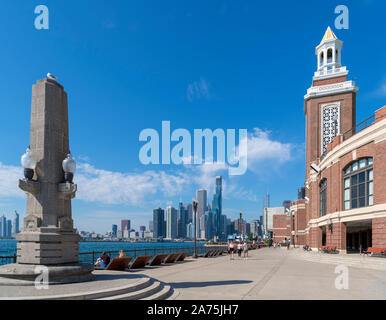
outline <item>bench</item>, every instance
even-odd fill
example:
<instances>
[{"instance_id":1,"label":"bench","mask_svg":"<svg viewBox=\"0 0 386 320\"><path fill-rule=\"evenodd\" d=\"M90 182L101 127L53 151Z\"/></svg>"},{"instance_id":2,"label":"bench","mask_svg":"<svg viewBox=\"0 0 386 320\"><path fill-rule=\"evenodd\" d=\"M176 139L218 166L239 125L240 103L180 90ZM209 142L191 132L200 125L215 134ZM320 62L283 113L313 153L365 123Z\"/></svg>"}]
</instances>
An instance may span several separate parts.
<instances>
[{"instance_id":1,"label":"bench","mask_svg":"<svg viewBox=\"0 0 386 320\"><path fill-rule=\"evenodd\" d=\"M141 268L145 267L148 262L151 258L153 256L149 255L145 255L147 256L140 256L136 257L136 258L133 262L130 267L130 269L134 269Z\"/></svg>"},{"instance_id":2,"label":"bench","mask_svg":"<svg viewBox=\"0 0 386 320\"><path fill-rule=\"evenodd\" d=\"M161 265L161 264L167 256L169 254L158 254L154 256L148 263L149 266Z\"/></svg>"},{"instance_id":3,"label":"bench","mask_svg":"<svg viewBox=\"0 0 386 320\"><path fill-rule=\"evenodd\" d=\"M386 255L386 247L370 247L366 250L362 252L366 255L369 254L372 256L374 256L378 255L382 256Z\"/></svg>"},{"instance_id":4,"label":"bench","mask_svg":"<svg viewBox=\"0 0 386 320\"><path fill-rule=\"evenodd\" d=\"M210 256L211 257L215 257L219 254L220 250L216 249L215 249Z\"/></svg>"},{"instance_id":5,"label":"bench","mask_svg":"<svg viewBox=\"0 0 386 320\"><path fill-rule=\"evenodd\" d=\"M190 252L185 252L181 253L177 259L175 260L179 262L184 261L184 260L187 256L189 253Z\"/></svg>"},{"instance_id":6,"label":"bench","mask_svg":"<svg viewBox=\"0 0 386 320\"><path fill-rule=\"evenodd\" d=\"M337 253L340 251L338 251L336 246L323 246L318 250L325 253Z\"/></svg>"},{"instance_id":7,"label":"bench","mask_svg":"<svg viewBox=\"0 0 386 320\"><path fill-rule=\"evenodd\" d=\"M128 269L128 266L130 262L132 259L132 257L119 257L112 259L108 265L104 268L101 266L95 266L95 269L98 270L107 270L120 271L124 271Z\"/></svg>"},{"instance_id":8,"label":"bench","mask_svg":"<svg viewBox=\"0 0 386 320\"><path fill-rule=\"evenodd\" d=\"M174 263L179 256L181 254L177 253L172 253L165 259L164 263Z\"/></svg>"},{"instance_id":9,"label":"bench","mask_svg":"<svg viewBox=\"0 0 386 320\"><path fill-rule=\"evenodd\" d=\"M214 250L209 250L202 256L206 258L211 256L212 255Z\"/></svg>"}]
</instances>

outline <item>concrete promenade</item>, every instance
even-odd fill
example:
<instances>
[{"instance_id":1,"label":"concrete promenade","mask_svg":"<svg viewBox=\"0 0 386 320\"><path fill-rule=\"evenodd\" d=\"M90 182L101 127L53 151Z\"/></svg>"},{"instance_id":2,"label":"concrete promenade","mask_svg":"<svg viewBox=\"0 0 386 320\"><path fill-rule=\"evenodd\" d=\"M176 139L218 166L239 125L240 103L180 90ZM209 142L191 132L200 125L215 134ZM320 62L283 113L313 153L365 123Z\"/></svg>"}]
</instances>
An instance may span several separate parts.
<instances>
[{"instance_id":1,"label":"concrete promenade","mask_svg":"<svg viewBox=\"0 0 386 320\"><path fill-rule=\"evenodd\" d=\"M235 260L230 261L229 256L224 256L213 258L188 259L184 263L167 265L150 269L143 269L138 272L169 284L175 289L174 298L191 300L206 299L338 299L386 299L386 270L376 270L363 267L353 267L348 265L348 289L335 289L335 279L340 275L335 273L336 264L346 261L337 255L331 255L328 259L338 259L337 263L309 261L303 259L301 249L293 249L289 250L278 248L265 248L257 250L249 251L249 260L243 260L235 256ZM370 262L373 257L366 257Z\"/></svg>"}]
</instances>

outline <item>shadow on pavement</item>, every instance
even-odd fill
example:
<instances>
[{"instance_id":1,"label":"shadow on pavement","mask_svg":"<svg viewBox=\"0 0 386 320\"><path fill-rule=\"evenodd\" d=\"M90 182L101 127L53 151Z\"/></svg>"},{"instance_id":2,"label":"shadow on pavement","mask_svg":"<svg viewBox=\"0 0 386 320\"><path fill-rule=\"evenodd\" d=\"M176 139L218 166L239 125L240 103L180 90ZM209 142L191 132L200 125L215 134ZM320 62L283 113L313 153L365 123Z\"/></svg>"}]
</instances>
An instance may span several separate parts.
<instances>
[{"instance_id":1,"label":"shadow on pavement","mask_svg":"<svg viewBox=\"0 0 386 320\"><path fill-rule=\"evenodd\" d=\"M226 281L221 281L201 282L183 282L171 283L169 284L173 286L172 287L177 289L178 288L198 287L205 287L212 286L227 285L246 284L250 283L253 281L245 280L224 280Z\"/></svg>"}]
</instances>

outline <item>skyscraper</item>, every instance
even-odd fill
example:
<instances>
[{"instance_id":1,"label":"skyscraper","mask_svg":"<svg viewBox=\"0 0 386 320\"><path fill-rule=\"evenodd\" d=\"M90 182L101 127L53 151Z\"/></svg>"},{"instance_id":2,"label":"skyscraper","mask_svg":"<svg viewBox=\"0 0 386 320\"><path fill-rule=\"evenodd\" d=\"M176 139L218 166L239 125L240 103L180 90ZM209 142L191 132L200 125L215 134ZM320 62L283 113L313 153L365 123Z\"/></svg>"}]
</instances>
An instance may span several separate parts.
<instances>
[{"instance_id":1,"label":"skyscraper","mask_svg":"<svg viewBox=\"0 0 386 320\"><path fill-rule=\"evenodd\" d=\"M7 220L7 229L6 238L8 238L8 239L12 237L12 222L11 220Z\"/></svg>"},{"instance_id":2,"label":"skyscraper","mask_svg":"<svg viewBox=\"0 0 386 320\"><path fill-rule=\"evenodd\" d=\"M177 236L177 211L174 207L170 206L168 206L167 209L167 217L166 221L167 229L166 237L170 239L175 239Z\"/></svg>"},{"instance_id":3,"label":"skyscraper","mask_svg":"<svg viewBox=\"0 0 386 320\"><path fill-rule=\"evenodd\" d=\"M282 206L287 209L289 210L290 209L291 201L289 200L285 200L284 202L283 200Z\"/></svg>"},{"instance_id":4,"label":"skyscraper","mask_svg":"<svg viewBox=\"0 0 386 320\"><path fill-rule=\"evenodd\" d=\"M188 216L188 213L185 207L181 201L179 204L179 206L177 218L177 237L180 238L185 238L186 236L186 228Z\"/></svg>"},{"instance_id":5,"label":"skyscraper","mask_svg":"<svg viewBox=\"0 0 386 320\"><path fill-rule=\"evenodd\" d=\"M194 224L191 222L187 224L187 238L189 239L193 239L194 237Z\"/></svg>"},{"instance_id":6,"label":"skyscraper","mask_svg":"<svg viewBox=\"0 0 386 320\"><path fill-rule=\"evenodd\" d=\"M193 208L192 203L191 205L190 203L185 205L185 209L187 210L187 223L193 222Z\"/></svg>"},{"instance_id":7,"label":"skyscraper","mask_svg":"<svg viewBox=\"0 0 386 320\"><path fill-rule=\"evenodd\" d=\"M5 216L3 215L1 218L1 236L2 238L6 238L7 236L7 221Z\"/></svg>"},{"instance_id":8,"label":"skyscraper","mask_svg":"<svg viewBox=\"0 0 386 320\"><path fill-rule=\"evenodd\" d=\"M222 205L222 177L217 175L216 180L216 185L215 192L212 204L212 208L214 216L214 218L215 226L214 224L215 235L221 238L222 229L221 226ZM224 233L225 235L225 229L224 231L223 229Z\"/></svg>"},{"instance_id":9,"label":"skyscraper","mask_svg":"<svg viewBox=\"0 0 386 320\"><path fill-rule=\"evenodd\" d=\"M116 224L113 224L112 227L112 236L116 237L117 235L117 229L118 229Z\"/></svg>"},{"instance_id":10,"label":"skyscraper","mask_svg":"<svg viewBox=\"0 0 386 320\"><path fill-rule=\"evenodd\" d=\"M298 200L303 200L305 196L305 187L302 187L298 188Z\"/></svg>"},{"instance_id":11,"label":"skyscraper","mask_svg":"<svg viewBox=\"0 0 386 320\"><path fill-rule=\"evenodd\" d=\"M207 214L207 220L206 231L206 235L207 239L213 239L214 233L214 229L213 225L214 219L212 210L210 209Z\"/></svg>"},{"instance_id":12,"label":"skyscraper","mask_svg":"<svg viewBox=\"0 0 386 320\"><path fill-rule=\"evenodd\" d=\"M121 220L121 229L122 231L127 230L129 230L130 232L131 226L130 220Z\"/></svg>"},{"instance_id":13,"label":"skyscraper","mask_svg":"<svg viewBox=\"0 0 386 320\"><path fill-rule=\"evenodd\" d=\"M196 198L198 202L197 211L197 217L199 218L205 213L207 206L207 191L204 189L199 189L196 194Z\"/></svg>"},{"instance_id":14,"label":"skyscraper","mask_svg":"<svg viewBox=\"0 0 386 320\"><path fill-rule=\"evenodd\" d=\"M164 210L160 208L153 210L153 237L156 238L163 237L165 236L164 227Z\"/></svg>"},{"instance_id":15,"label":"skyscraper","mask_svg":"<svg viewBox=\"0 0 386 320\"><path fill-rule=\"evenodd\" d=\"M201 189L196 192L196 198L198 202L197 211L197 237L201 238L201 232L205 226L200 225L201 217L202 216L204 215L207 208L207 192L205 189Z\"/></svg>"},{"instance_id":16,"label":"skyscraper","mask_svg":"<svg viewBox=\"0 0 386 320\"><path fill-rule=\"evenodd\" d=\"M18 232L19 234L19 215L15 210L15 214L12 227L13 227L12 230L12 235L13 239L15 237Z\"/></svg>"},{"instance_id":17,"label":"skyscraper","mask_svg":"<svg viewBox=\"0 0 386 320\"><path fill-rule=\"evenodd\" d=\"M262 210L264 214L264 209L270 207L270 196L268 192L267 193L267 194L263 196L262 207L263 210Z\"/></svg>"},{"instance_id":18,"label":"skyscraper","mask_svg":"<svg viewBox=\"0 0 386 320\"><path fill-rule=\"evenodd\" d=\"M220 217L220 232L219 237L221 240L225 240L227 235L227 216L223 214Z\"/></svg>"}]
</instances>

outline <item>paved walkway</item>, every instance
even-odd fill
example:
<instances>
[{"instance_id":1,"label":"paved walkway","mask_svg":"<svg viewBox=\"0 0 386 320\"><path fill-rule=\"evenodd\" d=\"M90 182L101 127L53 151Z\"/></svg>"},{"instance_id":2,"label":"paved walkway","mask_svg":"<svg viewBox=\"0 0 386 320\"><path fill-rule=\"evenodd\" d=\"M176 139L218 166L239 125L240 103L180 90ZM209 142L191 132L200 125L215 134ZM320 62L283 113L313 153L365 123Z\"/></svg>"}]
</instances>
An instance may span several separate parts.
<instances>
[{"instance_id":1,"label":"paved walkway","mask_svg":"<svg viewBox=\"0 0 386 320\"><path fill-rule=\"evenodd\" d=\"M228 256L212 258L189 259L182 263L144 269L139 272L170 284L178 291L177 299L195 300L200 299L261 299L386 299L386 270L375 270L348 266L348 289L335 289L335 279L340 275L335 273L336 264L322 263L299 259L297 253L278 248L266 248L251 251L248 261L236 257L231 262Z\"/></svg>"}]
</instances>

